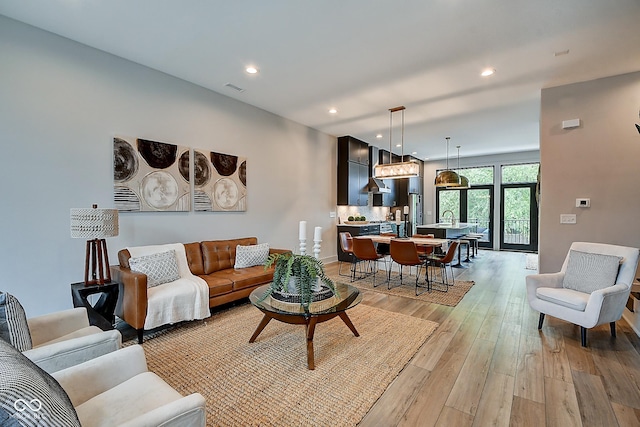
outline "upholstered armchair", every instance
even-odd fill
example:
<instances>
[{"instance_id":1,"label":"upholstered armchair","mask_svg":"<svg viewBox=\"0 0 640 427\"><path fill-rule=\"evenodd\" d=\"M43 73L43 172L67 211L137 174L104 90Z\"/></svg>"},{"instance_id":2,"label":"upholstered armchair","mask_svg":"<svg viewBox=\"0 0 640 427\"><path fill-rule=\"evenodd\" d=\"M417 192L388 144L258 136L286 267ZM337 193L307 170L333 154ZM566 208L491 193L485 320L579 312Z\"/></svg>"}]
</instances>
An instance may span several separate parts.
<instances>
[{"instance_id":1,"label":"upholstered armchair","mask_svg":"<svg viewBox=\"0 0 640 427\"><path fill-rule=\"evenodd\" d=\"M560 272L556 273L531 275L526 277L527 297L531 308L540 312L538 329L542 329L545 314L573 323L581 327L581 345L586 348L587 329L603 324L610 323L611 335L615 337L615 322L621 318L635 276L640 250L636 248L597 243L574 242L571 246Z\"/></svg>"},{"instance_id":2,"label":"upholstered armchair","mask_svg":"<svg viewBox=\"0 0 640 427\"><path fill-rule=\"evenodd\" d=\"M124 426L130 427L143 426L205 426L205 399L198 392L184 397L154 373L148 371L142 346L133 345L51 374L46 373L8 343L0 339L0 425L22 425L19 420L28 421L24 425L55 425L91 427Z\"/></svg>"},{"instance_id":3,"label":"upholstered armchair","mask_svg":"<svg viewBox=\"0 0 640 427\"><path fill-rule=\"evenodd\" d=\"M89 324L86 308L80 307L26 319L32 342L32 349L22 352L47 372L54 372L86 361L107 353L120 349L122 345L122 338L120 332L116 330L104 331L97 327Z\"/></svg>"},{"instance_id":4,"label":"upholstered armchair","mask_svg":"<svg viewBox=\"0 0 640 427\"><path fill-rule=\"evenodd\" d=\"M80 307L52 313L27 319L24 309L18 300L10 294L0 292L0 337L23 353L40 367L48 372L54 372L116 350L121 349L122 341L120 332L116 330L104 331L97 327L89 324L86 308Z\"/></svg>"}]
</instances>

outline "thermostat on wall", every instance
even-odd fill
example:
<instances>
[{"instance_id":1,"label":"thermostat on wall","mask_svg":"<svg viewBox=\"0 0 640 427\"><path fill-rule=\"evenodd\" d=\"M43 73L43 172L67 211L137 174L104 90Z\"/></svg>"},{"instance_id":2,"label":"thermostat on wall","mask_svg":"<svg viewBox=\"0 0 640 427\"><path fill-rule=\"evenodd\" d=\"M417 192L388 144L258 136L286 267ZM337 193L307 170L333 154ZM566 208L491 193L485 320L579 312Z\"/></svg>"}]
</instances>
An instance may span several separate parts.
<instances>
[{"instance_id":1,"label":"thermostat on wall","mask_svg":"<svg viewBox=\"0 0 640 427\"><path fill-rule=\"evenodd\" d=\"M588 198L580 198L576 199L576 207L580 207L585 208L590 207L590 199Z\"/></svg>"}]
</instances>

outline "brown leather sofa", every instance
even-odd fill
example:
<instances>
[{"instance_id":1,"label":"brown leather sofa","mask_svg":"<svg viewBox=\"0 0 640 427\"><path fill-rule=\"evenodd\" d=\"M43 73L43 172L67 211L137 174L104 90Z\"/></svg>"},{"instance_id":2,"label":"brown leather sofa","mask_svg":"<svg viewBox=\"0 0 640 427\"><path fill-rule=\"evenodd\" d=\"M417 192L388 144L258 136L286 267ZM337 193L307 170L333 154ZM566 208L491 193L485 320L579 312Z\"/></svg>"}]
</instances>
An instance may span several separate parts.
<instances>
[{"instance_id":1,"label":"brown leather sofa","mask_svg":"<svg viewBox=\"0 0 640 427\"><path fill-rule=\"evenodd\" d=\"M184 244L189 268L193 274L200 277L206 281L209 287L209 307L217 306L247 297L257 287L272 281L274 271L273 267L266 270L261 265L239 269L234 269L236 250L236 245L254 245L258 243L255 237L234 239L197 242ZM115 314L138 331L138 342L141 343L147 308L147 275L130 270L129 260L131 256L127 248L118 252L119 265L110 267L113 280L120 283L120 294ZM285 253L291 251L270 248L270 253Z\"/></svg>"}]
</instances>

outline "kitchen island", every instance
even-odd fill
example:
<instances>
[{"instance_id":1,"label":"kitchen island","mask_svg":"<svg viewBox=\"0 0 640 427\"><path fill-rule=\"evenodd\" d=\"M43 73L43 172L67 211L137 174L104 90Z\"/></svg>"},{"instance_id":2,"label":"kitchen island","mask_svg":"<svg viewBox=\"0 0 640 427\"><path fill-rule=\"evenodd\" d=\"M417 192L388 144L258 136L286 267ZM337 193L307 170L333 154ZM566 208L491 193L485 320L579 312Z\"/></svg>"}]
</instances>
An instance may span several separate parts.
<instances>
[{"instance_id":1,"label":"kitchen island","mask_svg":"<svg viewBox=\"0 0 640 427\"><path fill-rule=\"evenodd\" d=\"M417 234L433 234L435 238L448 239L455 239L465 235L471 232L474 232L477 227L477 223L437 223L435 224L421 225L417 226Z\"/></svg>"}]
</instances>

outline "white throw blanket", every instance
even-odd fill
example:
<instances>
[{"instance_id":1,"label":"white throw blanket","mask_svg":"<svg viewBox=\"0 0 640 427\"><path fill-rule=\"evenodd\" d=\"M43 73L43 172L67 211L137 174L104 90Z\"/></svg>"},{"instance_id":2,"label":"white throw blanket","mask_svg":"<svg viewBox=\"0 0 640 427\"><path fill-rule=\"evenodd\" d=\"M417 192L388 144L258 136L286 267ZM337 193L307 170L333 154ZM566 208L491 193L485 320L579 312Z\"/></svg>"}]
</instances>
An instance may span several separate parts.
<instances>
[{"instance_id":1,"label":"white throw blanket","mask_svg":"<svg viewBox=\"0 0 640 427\"><path fill-rule=\"evenodd\" d=\"M144 329L149 330L163 325L198 319L203 319L210 316L209 307L209 291L207 283L201 278L192 274L188 265L184 245L180 243L172 244L132 247L127 248L132 257L137 257L175 250L180 278L175 281L148 288L148 306Z\"/></svg>"}]
</instances>

